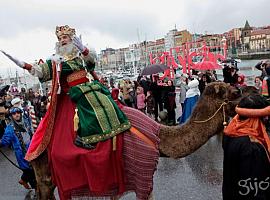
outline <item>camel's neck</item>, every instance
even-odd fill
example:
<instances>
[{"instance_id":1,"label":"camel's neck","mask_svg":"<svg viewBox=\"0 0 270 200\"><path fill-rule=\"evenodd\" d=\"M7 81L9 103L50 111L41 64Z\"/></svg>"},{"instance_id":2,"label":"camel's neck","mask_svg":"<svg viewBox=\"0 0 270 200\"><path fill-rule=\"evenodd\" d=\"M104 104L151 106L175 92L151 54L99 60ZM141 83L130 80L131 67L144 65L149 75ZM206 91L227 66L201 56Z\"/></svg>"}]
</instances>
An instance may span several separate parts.
<instances>
[{"instance_id":1,"label":"camel's neck","mask_svg":"<svg viewBox=\"0 0 270 200\"><path fill-rule=\"evenodd\" d=\"M210 120L207 122L194 122L199 121L205 120L210 118L220 106L222 104L216 103L218 104L208 103L205 106L205 100L204 103L198 102L197 106L195 107L191 117L184 125L180 126L162 126L160 130L160 145L159 147L161 152L171 157L178 158L184 157L192 153L208 141L208 139L217 133L221 132L223 127L223 116L222 109Z\"/></svg>"}]
</instances>

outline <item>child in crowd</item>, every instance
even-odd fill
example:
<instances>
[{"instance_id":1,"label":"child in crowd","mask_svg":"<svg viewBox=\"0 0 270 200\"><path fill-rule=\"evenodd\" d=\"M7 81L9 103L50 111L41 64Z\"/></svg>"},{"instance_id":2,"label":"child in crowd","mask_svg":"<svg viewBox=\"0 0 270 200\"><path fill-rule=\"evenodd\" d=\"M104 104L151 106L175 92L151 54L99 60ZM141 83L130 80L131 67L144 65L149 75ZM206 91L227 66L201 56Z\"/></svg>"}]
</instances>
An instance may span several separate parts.
<instances>
[{"instance_id":1,"label":"child in crowd","mask_svg":"<svg viewBox=\"0 0 270 200\"><path fill-rule=\"evenodd\" d=\"M145 96L143 88L140 86L138 86L137 89L137 109L143 112L145 112Z\"/></svg>"}]
</instances>

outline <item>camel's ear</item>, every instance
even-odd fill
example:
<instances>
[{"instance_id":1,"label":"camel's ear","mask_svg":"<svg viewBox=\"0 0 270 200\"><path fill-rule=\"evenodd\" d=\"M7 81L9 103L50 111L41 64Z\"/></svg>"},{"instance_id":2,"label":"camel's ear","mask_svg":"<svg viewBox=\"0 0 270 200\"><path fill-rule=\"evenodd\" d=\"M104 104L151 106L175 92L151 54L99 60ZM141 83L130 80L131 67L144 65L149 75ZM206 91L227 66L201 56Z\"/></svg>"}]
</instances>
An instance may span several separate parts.
<instances>
[{"instance_id":1,"label":"camel's ear","mask_svg":"<svg viewBox=\"0 0 270 200\"><path fill-rule=\"evenodd\" d=\"M226 94L226 89L220 85L215 85L214 87L215 93L219 96L217 97L224 98L225 98Z\"/></svg>"},{"instance_id":2,"label":"camel's ear","mask_svg":"<svg viewBox=\"0 0 270 200\"><path fill-rule=\"evenodd\" d=\"M219 93L220 87L219 85L215 85L214 88L217 95Z\"/></svg>"}]
</instances>

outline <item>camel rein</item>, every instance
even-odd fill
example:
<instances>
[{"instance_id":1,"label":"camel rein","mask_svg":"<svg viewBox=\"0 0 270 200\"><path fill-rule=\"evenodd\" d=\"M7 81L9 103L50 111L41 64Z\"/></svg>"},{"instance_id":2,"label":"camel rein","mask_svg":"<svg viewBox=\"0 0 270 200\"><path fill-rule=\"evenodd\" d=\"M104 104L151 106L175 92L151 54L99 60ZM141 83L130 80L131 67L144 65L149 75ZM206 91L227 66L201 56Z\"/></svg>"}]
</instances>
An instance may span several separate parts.
<instances>
[{"instance_id":1,"label":"camel rein","mask_svg":"<svg viewBox=\"0 0 270 200\"><path fill-rule=\"evenodd\" d=\"M225 126L227 125L225 111L225 105L226 105L230 102L232 101L225 100L215 112L212 116L205 120L196 120L193 122L198 123L204 123L209 121L214 118L221 109L223 109L223 125Z\"/></svg>"},{"instance_id":2,"label":"camel rein","mask_svg":"<svg viewBox=\"0 0 270 200\"><path fill-rule=\"evenodd\" d=\"M24 171L10 159L9 158L0 148L0 153L14 166L20 170L21 170Z\"/></svg>"}]
</instances>

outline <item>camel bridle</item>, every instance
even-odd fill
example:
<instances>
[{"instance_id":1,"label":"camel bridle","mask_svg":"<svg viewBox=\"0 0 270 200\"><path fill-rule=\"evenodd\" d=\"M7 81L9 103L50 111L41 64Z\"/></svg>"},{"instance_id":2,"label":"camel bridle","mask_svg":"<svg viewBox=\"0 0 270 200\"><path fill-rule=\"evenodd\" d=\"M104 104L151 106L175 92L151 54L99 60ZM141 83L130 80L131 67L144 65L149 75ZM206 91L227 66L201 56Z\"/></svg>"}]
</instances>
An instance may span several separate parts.
<instances>
[{"instance_id":1,"label":"camel bridle","mask_svg":"<svg viewBox=\"0 0 270 200\"><path fill-rule=\"evenodd\" d=\"M215 112L214 114L207 119L205 120L196 120L193 122L198 123L204 123L209 121L215 117L222 108L223 114L223 123L224 129L227 125L226 118L225 106L229 103L233 101L230 101L226 99L226 100L223 101L223 102L220 106Z\"/></svg>"}]
</instances>

